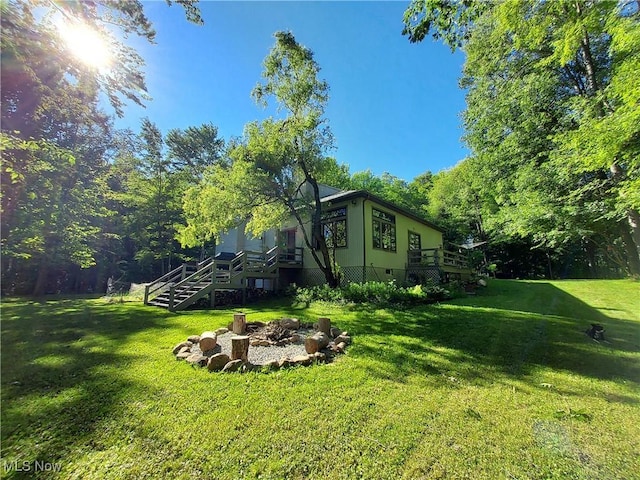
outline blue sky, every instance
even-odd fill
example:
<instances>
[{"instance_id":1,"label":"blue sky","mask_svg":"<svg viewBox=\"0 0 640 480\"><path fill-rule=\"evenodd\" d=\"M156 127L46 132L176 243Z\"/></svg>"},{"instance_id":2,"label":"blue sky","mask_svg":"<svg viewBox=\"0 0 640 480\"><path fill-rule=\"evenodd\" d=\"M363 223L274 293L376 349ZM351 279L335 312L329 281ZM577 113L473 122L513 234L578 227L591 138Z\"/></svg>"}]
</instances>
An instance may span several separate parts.
<instances>
[{"instance_id":1,"label":"blue sky","mask_svg":"<svg viewBox=\"0 0 640 480\"><path fill-rule=\"evenodd\" d=\"M410 44L406 37L401 35L403 14L407 2L201 2L201 8L205 26L197 26L187 22L179 5L168 6L163 2L145 2L146 11L157 31L156 46L138 42L134 44L145 60L148 92L153 98L144 109L131 104L125 111L125 117L116 121L117 128L129 127L138 132L141 118L147 116L164 131L210 122L217 126L222 137L240 136L247 122L265 118L269 113L253 102L249 93L260 79L262 62L274 43L273 33L279 30L291 30L299 42L312 50L321 69L320 76L330 85L330 98L325 112L335 139L335 150L328 153L342 163L348 164L352 173L370 168L377 176L386 171L407 181L428 170L436 172L454 165L468 154L463 144L460 114L464 108L464 92L457 87L464 57L429 39L420 44Z\"/></svg>"}]
</instances>

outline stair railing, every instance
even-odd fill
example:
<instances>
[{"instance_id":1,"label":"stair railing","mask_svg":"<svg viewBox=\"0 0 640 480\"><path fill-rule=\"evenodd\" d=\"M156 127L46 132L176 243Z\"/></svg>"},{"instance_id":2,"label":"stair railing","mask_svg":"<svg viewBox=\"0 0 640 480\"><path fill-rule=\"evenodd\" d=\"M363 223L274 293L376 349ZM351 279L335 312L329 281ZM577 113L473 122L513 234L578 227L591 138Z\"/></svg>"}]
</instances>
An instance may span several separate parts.
<instances>
[{"instance_id":1,"label":"stair railing","mask_svg":"<svg viewBox=\"0 0 640 480\"><path fill-rule=\"evenodd\" d=\"M236 277L245 275L247 266L246 263L246 254L244 251L240 251L233 260L230 261L229 270L230 277L229 281L236 278Z\"/></svg>"},{"instance_id":2,"label":"stair railing","mask_svg":"<svg viewBox=\"0 0 640 480\"><path fill-rule=\"evenodd\" d=\"M209 257L199 262L197 262L197 269L203 268L204 267L213 261L214 261L214 259L213 257Z\"/></svg>"},{"instance_id":3,"label":"stair railing","mask_svg":"<svg viewBox=\"0 0 640 480\"><path fill-rule=\"evenodd\" d=\"M265 261L264 263L266 272L271 273L275 271L278 267L278 263L280 256L280 250L278 246L276 246L264 253Z\"/></svg>"},{"instance_id":4,"label":"stair railing","mask_svg":"<svg viewBox=\"0 0 640 480\"><path fill-rule=\"evenodd\" d=\"M449 251L444 250L443 255L443 264L445 265L463 269L468 268L468 260L466 255L461 253Z\"/></svg>"},{"instance_id":5,"label":"stair railing","mask_svg":"<svg viewBox=\"0 0 640 480\"><path fill-rule=\"evenodd\" d=\"M170 284L185 278L187 265L185 264L180 266L145 286L144 305L148 304L150 296L155 293L155 296L159 295L165 291Z\"/></svg>"}]
</instances>

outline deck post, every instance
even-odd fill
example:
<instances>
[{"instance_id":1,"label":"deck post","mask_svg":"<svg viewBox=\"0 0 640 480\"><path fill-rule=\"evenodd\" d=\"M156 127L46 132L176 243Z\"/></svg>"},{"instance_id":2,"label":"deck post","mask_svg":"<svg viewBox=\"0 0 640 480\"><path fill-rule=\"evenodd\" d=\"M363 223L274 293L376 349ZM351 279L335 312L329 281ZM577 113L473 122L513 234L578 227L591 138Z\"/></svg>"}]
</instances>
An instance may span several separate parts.
<instances>
[{"instance_id":1,"label":"deck post","mask_svg":"<svg viewBox=\"0 0 640 480\"><path fill-rule=\"evenodd\" d=\"M145 286L144 301L144 305L148 305L148 301L150 286L150 284L149 284Z\"/></svg>"},{"instance_id":2,"label":"deck post","mask_svg":"<svg viewBox=\"0 0 640 480\"><path fill-rule=\"evenodd\" d=\"M242 277L240 281L242 288L242 304L245 305L246 303L246 291L248 280L247 273L247 257L246 252L243 256L242 263Z\"/></svg>"},{"instance_id":3,"label":"deck post","mask_svg":"<svg viewBox=\"0 0 640 480\"><path fill-rule=\"evenodd\" d=\"M187 267L186 263L183 263L182 265L181 276L181 280L184 280L186 277L186 273Z\"/></svg>"},{"instance_id":4,"label":"deck post","mask_svg":"<svg viewBox=\"0 0 640 480\"><path fill-rule=\"evenodd\" d=\"M169 303L168 307L169 311L174 311L175 288L175 286L172 285L170 286Z\"/></svg>"}]
</instances>

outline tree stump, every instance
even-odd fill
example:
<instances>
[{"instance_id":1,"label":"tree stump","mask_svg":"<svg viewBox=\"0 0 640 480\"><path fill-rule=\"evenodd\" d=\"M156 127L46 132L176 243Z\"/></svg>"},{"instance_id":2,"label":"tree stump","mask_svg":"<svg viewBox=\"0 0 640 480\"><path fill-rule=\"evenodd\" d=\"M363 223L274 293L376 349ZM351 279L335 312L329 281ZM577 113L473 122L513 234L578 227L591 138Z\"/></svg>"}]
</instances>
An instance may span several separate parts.
<instances>
[{"instance_id":1,"label":"tree stump","mask_svg":"<svg viewBox=\"0 0 640 480\"><path fill-rule=\"evenodd\" d=\"M586 331L587 335L588 335L595 340L604 340L604 332L605 330L603 326L599 324L591 324L591 328Z\"/></svg>"},{"instance_id":2,"label":"tree stump","mask_svg":"<svg viewBox=\"0 0 640 480\"><path fill-rule=\"evenodd\" d=\"M321 317L319 318L318 319L318 331L323 332L330 337L331 333L331 322L330 318L325 317Z\"/></svg>"},{"instance_id":3,"label":"tree stump","mask_svg":"<svg viewBox=\"0 0 640 480\"><path fill-rule=\"evenodd\" d=\"M328 346L330 339L326 333L322 332L317 332L310 336L305 339L305 349L308 354L313 354L319 351Z\"/></svg>"},{"instance_id":4,"label":"tree stump","mask_svg":"<svg viewBox=\"0 0 640 480\"><path fill-rule=\"evenodd\" d=\"M204 332L200 335L199 346L202 352L208 351L214 349L217 344L217 336L215 332L208 331Z\"/></svg>"},{"instance_id":5,"label":"tree stump","mask_svg":"<svg viewBox=\"0 0 640 480\"><path fill-rule=\"evenodd\" d=\"M244 335L246 332L246 315L242 313L235 313L234 316L232 328L233 333L239 335Z\"/></svg>"},{"instance_id":6,"label":"tree stump","mask_svg":"<svg viewBox=\"0 0 640 480\"><path fill-rule=\"evenodd\" d=\"M231 339L232 343L231 360L242 360L246 362L248 358L248 353L250 337L245 335L241 336L236 336Z\"/></svg>"}]
</instances>

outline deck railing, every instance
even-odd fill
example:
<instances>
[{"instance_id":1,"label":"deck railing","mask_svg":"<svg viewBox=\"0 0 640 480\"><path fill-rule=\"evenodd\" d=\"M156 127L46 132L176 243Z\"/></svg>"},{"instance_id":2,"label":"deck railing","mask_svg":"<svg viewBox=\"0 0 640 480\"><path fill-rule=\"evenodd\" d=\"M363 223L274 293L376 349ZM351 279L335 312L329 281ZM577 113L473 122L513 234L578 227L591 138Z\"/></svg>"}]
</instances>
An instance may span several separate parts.
<instances>
[{"instance_id":1,"label":"deck railing","mask_svg":"<svg viewBox=\"0 0 640 480\"><path fill-rule=\"evenodd\" d=\"M426 267L430 266L439 267L447 266L464 269L468 268L468 263L466 255L456 252L432 248L431 249L409 250L407 260L407 266L417 268L422 266Z\"/></svg>"},{"instance_id":2,"label":"deck railing","mask_svg":"<svg viewBox=\"0 0 640 480\"><path fill-rule=\"evenodd\" d=\"M303 261L303 247L296 247L294 248L279 248L279 255L278 259L280 263L291 264L302 265Z\"/></svg>"},{"instance_id":3,"label":"deck railing","mask_svg":"<svg viewBox=\"0 0 640 480\"><path fill-rule=\"evenodd\" d=\"M303 257L303 248L283 249L276 246L265 252L245 250L237 253L234 258L227 260L217 259L210 257L194 265L184 265L175 269L145 287L144 303L147 304L152 300L162 295L170 310L179 309L208 292L213 288L246 288L246 279L250 277L255 278L268 278L276 274L280 266L292 265L301 266Z\"/></svg>"},{"instance_id":4,"label":"deck railing","mask_svg":"<svg viewBox=\"0 0 640 480\"><path fill-rule=\"evenodd\" d=\"M446 249L443 253L443 265L450 266L458 268L468 268L468 260L467 255L456 252L446 251Z\"/></svg>"}]
</instances>

